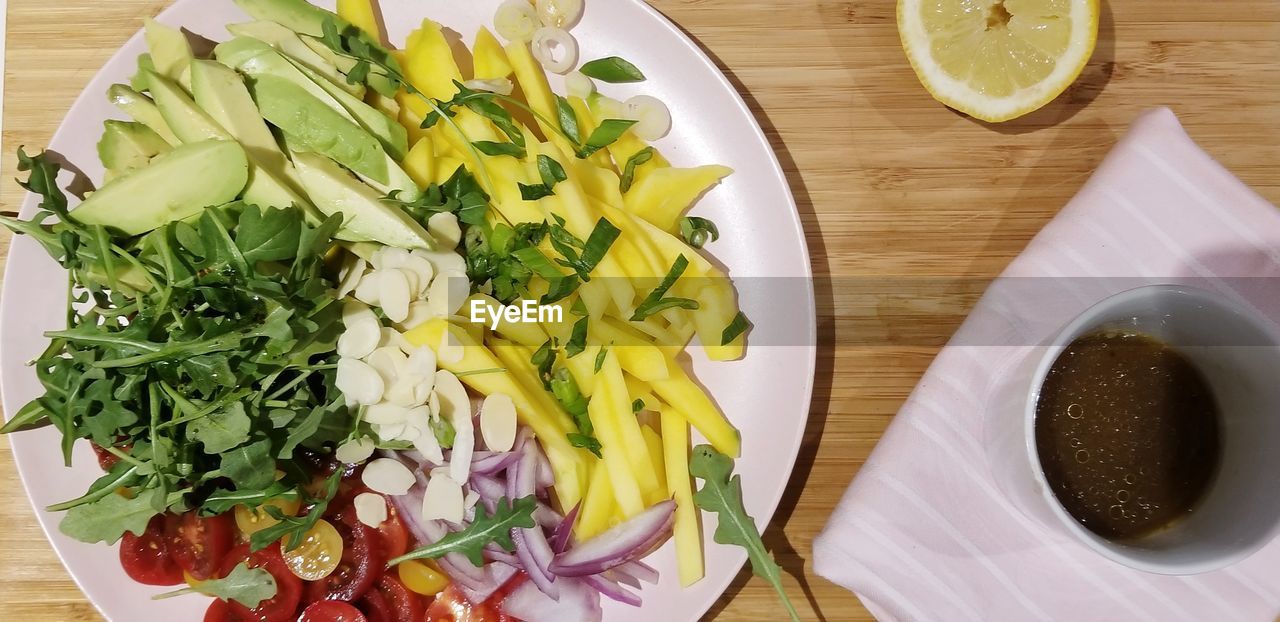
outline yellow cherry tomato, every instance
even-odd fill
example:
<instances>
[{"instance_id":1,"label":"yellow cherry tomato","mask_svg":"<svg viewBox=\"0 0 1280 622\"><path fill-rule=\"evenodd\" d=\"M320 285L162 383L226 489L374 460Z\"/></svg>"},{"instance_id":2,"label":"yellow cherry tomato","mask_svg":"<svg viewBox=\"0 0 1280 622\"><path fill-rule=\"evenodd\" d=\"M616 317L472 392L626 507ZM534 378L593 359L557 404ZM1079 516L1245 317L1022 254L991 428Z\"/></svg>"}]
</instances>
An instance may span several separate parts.
<instances>
[{"instance_id":1,"label":"yellow cherry tomato","mask_svg":"<svg viewBox=\"0 0 1280 622\"><path fill-rule=\"evenodd\" d=\"M341 535L328 521L321 519L307 533L299 546L283 553L284 562L296 576L306 581L318 581L330 575L338 567L343 551L343 541Z\"/></svg>"},{"instance_id":2,"label":"yellow cherry tomato","mask_svg":"<svg viewBox=\"0 0 1280 622\"><path fill-rule=\"evenodd\" d=\"M241 533L247 537L257 532L277 524L279 521L270 515L263 507L249 508L238 504L234 509L234 515L237 526ZM291 516L296 514L300 508L300 501L296 499L275 498L264 504L278 508L284 515Z\"/></svg>"},{"instance_id":3,"label":"yellow cherry tomato","mask_svg":"<svg viewBox=\"0 0 1280 622\"><path fill-rule=\"evenodd\" d=\"M397 567L400 580L407 588L416 593L426 596L433 596L443 591L449 584L449 580L446 575L428 564L418 560L409 560L401 563Z\"/></svg>"}]
</instances>

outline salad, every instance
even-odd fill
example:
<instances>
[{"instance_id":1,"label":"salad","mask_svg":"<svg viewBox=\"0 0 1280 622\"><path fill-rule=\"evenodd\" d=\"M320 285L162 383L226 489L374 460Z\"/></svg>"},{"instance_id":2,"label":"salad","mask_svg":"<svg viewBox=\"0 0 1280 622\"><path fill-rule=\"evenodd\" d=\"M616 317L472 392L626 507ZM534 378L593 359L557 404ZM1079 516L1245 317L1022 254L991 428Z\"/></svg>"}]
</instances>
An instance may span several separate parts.
<instances>
[{"instance_id":1,"label":"salad","mask_svg":"<svg viewBox=\"0 0 1280 622\"><path fill-rule=\"evenodd\" d=\"M45 392L9 418L3 433L54 425L68 467L76 441L91 442L103 474L84 494L47 508L62 513L61 532L83 542L117 544L123 570L141 584L178 587L155 597L212 596L205 621L599 621L602 598L640 607L639 589L660 576L643 558L673 539L679 580L686 587L703 579L702 513L717 515L716 543L743 546L756 574L774 584L791 619L797 619L733 474L740 434L676 359L694 339L712 361L740 358L751 323L737 308L732 281L700 251L720 235L713 222L685 212L731 171L723 166L673 167L650 142L667 134L673 118L661 100L644 95L620 102L596 91L597 83L643 82L643 70L617 56L582 62L571 30L582 13L582 0L507 0L462 58L438 23L426 18L400 51L384 44L372 0L339 0L336 14L299 0L235 0L252 21L227 26L230 37L199 57L184 32L148 19L136 76L106 94L130 120L107 120L98 146L105 182L76 203L58 184L59 166L46 154L18 153L25 188L41 198L33 218L0 217L1 224L36 241L68 271L66 325L32 363ZM566 74L567 94L553 92L546 73Z\"/></svg>"}]
</instances>

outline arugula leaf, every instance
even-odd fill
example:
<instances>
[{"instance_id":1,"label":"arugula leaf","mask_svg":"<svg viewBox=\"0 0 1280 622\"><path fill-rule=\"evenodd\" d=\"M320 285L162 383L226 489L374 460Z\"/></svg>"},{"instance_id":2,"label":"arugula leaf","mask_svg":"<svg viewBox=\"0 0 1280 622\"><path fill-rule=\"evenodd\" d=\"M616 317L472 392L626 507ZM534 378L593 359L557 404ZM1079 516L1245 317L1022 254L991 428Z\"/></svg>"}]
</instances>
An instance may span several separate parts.
<instances>
[{"instance_id":1,"label":"arugula leaf","mask_svg":"<svg viewBox=\"0 0 1280 622\"><path fill-rule=\"evenodd\" d=\"M751 324L743 312L739 311L730 323L722 332L722 341L721 345L727 345L733 341L751 327Z\"/></svg>"},{"instance_id":2,"label":"arugula leaf","mask_svg":"<svg viewBox=\"0 0 1280 622\"><path fill-rule=\"evenodd\" d=\"M238 488L259 489L270 485L274 478L274 460L271 454L271 443L269 439L262 439L255 442L229 450L221 454L220 467L222 474L229 478Z\"/></svg>"},{"instance_id":3,"label":"arugula leaf","mask_svg":"<svg viewBox=\"0 0 1280 622\"><path fill-rule=\"evenodd\" d=\"M620 178L620 191L624 193L628 192L633 185L636 171L639 166L648 162L652 159L656 152L653 147L645 147L631 156L626 162L622 176Z\"/></svg>"},{"instance_id":4,"label":"arugula leaf","mask_svg":"<svg viewBox=\"0 0 1280 622\"><path fill-rule=\"evenodd\" d=\"M587 62L580 67L579 71L586 76L610 83L630 83L643 81L647 78L636 66L624 59L616 56L612 56Z\"/></svg>"},{"instance_id":5,"label":"arugula leaf","mask_svg":"<svg viewBox=\"0 0 1280 622\"><path fill-rule=\"evenodd\" d=\"M473 141L472 145L476 147L479 151L489 156L511 156L517 158L523 158L526 153L525 148L510 142L480 141Z\"/></svg>"},{"instance_id":6,"label":"arugula leaf","mask_svg":"<svg viewBox=\"0 0 1280 622\"><path fill-rule=\"evenodd\" d=\"M194 593L198 593L228 601L233 600L251 609L256 608L261 603L274 597L279 589L272 574L263 568L249 568L247 562L242 562L234 567L226 577L195 582L190 587L152 596L153 601Z\"/></svg>"},{"instance_id":7,"label":"arugula leaf","mask_svg":"<svg viewBox=\"0 0 1280 622\"><path fill-rule=\"evenodd\" d=\"M537 156L537 164L542 184L527 185L522 183L517 184L520 190L522 199L528 201L537 200L554 194L554 188L558 183L567 180L567 175L561 164L547 155L541 154Z\"/></svg>"},{"instance_id":8,"label":"arugula leaf","mask_svg":"<svg viewBox=\"0 0 1280 622\"><path fill-rule=\"evenodd\" d=\"M311 509L304 516L288 516L273 506L262 506L263 510L279 522L250 536L250 551L258 551L280 540L282 550L287 552L298 547L303 541L306 535L323 516L338 490L343 470L337 469L327 478L325 487L320 497L314 497L309 500Z\"/></svg>"},{"instance_id":9,"label":"arugula leaf","mask_svg":"<svg viewBox=\"0 0 1280 622\"><path fill-rule=\"evenodd\" d=\"M469 561L477 567L484 566L483 549L490 543L495 543L509 553L515 549L511 530L519 528L532 528L536 525L533 515L536 505L535 497L531 495L512 501L504 497L497 502L493 513L489 514L483 504L477 505L475 518L469 526L461 531L450 533L435 543L415 550L386 562L388 566L394 566L405 561L416 559L434 559L455 552L465 555Z\"/></svg>"},{"instance_id":10,"label":"arugula leaf","mask_svg":"<svg viewBox=\"0 0 1280 622\"><path fill-rule=\"evenodd\" d=\"M188 424L187 429L188 437L203 444L205 453L212 454L220 454L235 447L248 439L251 426L251 421L245 410L244 403L236 402L226 408L209 414Z\"/></svg>"},{"instance_id":11,"label":"arugula leaf","mask_svg":"<svg viewBox=\"0 0 1280 622\"><path fill-rule=\"evenodd\" d=\"M247 263L287 260L295 256L301 231L301 224L293 214L283 209L247 209L241 214L238 224L238 233L234 242Z\"/></svg>"},{"instance_id":12,"label":"arugula leaf","mask_svg":"<svg viewBox=\"0 0 1280 622\"><path fill-rule=\"evenodd\" d=\"M693 450L689 465L690 473L693 477L703 480L704 484L694 495L694 503L704 511L717 514L720 519L713 538L717 543L740 546L746 550L755 575L770 583L778 594L791 619L798 622L799 617L782 584L781 569L768 552L753 519L748 515L743 505L741 479L738 475L731 476L734 467L733 460L707 445L700 445Z\"/></svg>"},{"instance_id":13,"label":"arugula leaf","mask_svg":"<svg viewBox=\"0 0 1280 622\"><path fill-rule=\"evenodd\" d=\"M607 119L602 122L592 133L587 140L577 151L577 157L584 159L615 142L632 126L637 122L633 120Z\"/></svg>"},{"instance_id":14,"label":"arugula leaf","mask_svg":"<svg viewBox=\"0 0 1280 622\"><path fill-rule=\"evenodd\" d=\"M680 233L683 239L691 246L698 249L702 248L708 241L713 242L719 239L718 227L711 220L699 217L682 217L679 222Z\"/></svg>"},{"instance_id":15,"label":"arugula leaf","mask_svg":"<svg viewBox=\"0 0 1280 622\"><path fill-rule=\"evenodd\" d=\"M94 502L74 507L67 511L58 527L62 533L79 541L89 543L103 542L112 544L119 540L126 531L139 535L144 532L150 519L161 512L152 507L157 491L139 492L133 488L134 497L129 498L119 494L109 494Z\"/></svg>"},{"instance_id":16,"label":"arugula leaf","mask_svg":"<svg viewBox=\"0 0 1280 622\"><path fill-rule=\"evenodd\" d=\"M581 132L578 118L576 112L565 98L559 95L555 95L558 120L561 129L569 140L574 144L578 145L582 143Z\"/></svg>"},{"instance_id":17,"label":"arugula leaf","mask_svg":"<svg viewBox=\"0 0 1280 622\"><path fill-rule=\"evenodd\" d=\"M699 309L697 301L685 298L665 298L666 294L688 267L689 262L682 253L676 260L668 273L659 284L637 307L630 321L642 321L648 317L669 308Z\"/></svg>"},{"instance_id":18,"label":"arugula leaf","mask_svg":"<svg viewBox=\"0 0 1280 622\"><path fill-rule=\"evenodd\" d=\"M298 499L300 495L296 488L292 488L280 482L273 482L271 486L261 490L253 490L249 489L239 490L218 489L207 497L201 506L199 511L201 516L215 516L232 510L236 506L243 506L247 508L254 508L274 499Z\"/></svg>"}]
</instances>

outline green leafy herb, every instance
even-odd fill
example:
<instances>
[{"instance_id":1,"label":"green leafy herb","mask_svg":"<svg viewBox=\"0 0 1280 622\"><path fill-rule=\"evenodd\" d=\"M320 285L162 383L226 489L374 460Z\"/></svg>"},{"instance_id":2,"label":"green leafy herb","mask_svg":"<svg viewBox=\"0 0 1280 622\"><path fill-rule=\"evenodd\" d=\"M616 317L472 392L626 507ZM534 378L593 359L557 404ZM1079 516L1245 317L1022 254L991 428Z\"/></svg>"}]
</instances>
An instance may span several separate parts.
<instances>
[{"instance_id":1,"label":"green leafy herb","mask_svg":"<svg viewBox=\"0 0 1280 622\"><path fill-rule=\"evenodd\" d=\"M632 409L633 413L638 413L645 408L645 402L641 399L635 399L632 404Z\"/></svg>"},{"instance_id":2,"label":"green leafy herb","mask_svg":"<svg viewBox=\"0 0 1280 622\"><path fill-rule=\"evenodd\" d=\"M719 239L718 227L711 220L699 217L682 217L679 222L679 226L682 238L691 246L698 249L702 248L707 242L713 242Z\"/></svg>"},{"instance_id":3,"label":"green leafy herb","mask_svg":"<svg viewBox=\"0 0 1280 622\"><path fill-rule=\"evenodd\" d=\"M522 183L517 183L523 200L531 201L553 195L555 185L567 179L567 175L561 164L549 156L541 154L537 156L537 164L542 184L527 185Z\"/></svg>"},{"instance_id":4,"label":"green leafy herb","mask_svg":"<svg viewBox=\"0 0 1280 622\"><path fill-rule=\"evenodd\" d=\"M525 154L525 148L510 142L480 141L474 141L472 144L480 151L486 155L493 156L510 156L518 158L523 158Z\"/></svg>"},{"instance_id":5,"label":"green leafy herb","mask_svg":"<svg viewBox=\"0 0 1280 622\"><path fill-rule=\"evenodd\" d=\"M438 444L443 448L450 449L454 446L456 439L456 429L450 421L443 417L433 417L429 419L429 426Z\"/></svg>"},{"instance_id":6,"label":"green leafy herb","mask_svg":"<svg viewBox=\"0 0 1280 622\"><path fill-rule=\"evenodd\" d=\"M236 506L243 506L247 508L255 508L270 500L277 499L292 500L301 497L296 489L285 485L279 482L274 482L269 487L259 490L246 489L242 490L234 490L220 489L209 495L200 508L200 515L205 516L215 516L232 510Z\"/></svg>"},{"instance_id":7,"label":"green leafy herb","mask_svg":"<svg viewBox=\"0 0 1280 622\"><path fill-rule=\"evenodd\" d=\"M119 540L127 531L140 536L144 532L150 519L161 513L154 506L156 491L149 491L130 498L117 494L109 494L94 502L71 508L60 522L59 529L66 535L77 540L90 543L101 542L112 544Z\"/></svg>"},{"instance_id":8,"label":"green leafy herb","mask_svg":"<svg viewBox=\"0 0 1280 622\"><path fill-rule=\"evenodd\" d=\"M594 429L589 417L587 397L583 396L575 379L567 368L560 368L554 373L550 382L550 389L553 395L570 416L578 431L569 433L567 437L572 446L584 448L590 451L598 457L602 457L601 451L602 447L600 443L594 436Z\"/></svg>"},{"instance_id":9,"label":"green leafy herb","mask_svg":"<svg viewBox=\"0 0 1280 622\"><path fill-rule=\"evenodd\" d=\"M587 62L580 67L579 71L586 76L610 83L630 83L644 81L645 75L634 65L621 57L613 56Z\"/></svg>"},{"instance_id":10,"label":"green leafy herb","mask_svg":"<svg viewBox=\"0 0 1280 622\"><path fill-rule=\"evenodd\" d=\"M629 191L633 185L636 171L638 167L652 160L656 152L653 147L645 147L631 156L625 164L623 173L620 179L620 188L621 192L625 193Z\"/></svg>"},{"instance_id":11,"label":"green leafy herb","mask_svg":"<svg viewBox=\"0 0 1280 622\"><path fill-rule=\"evenodd\" d=\"M607 354L607 348L602 347L598 353L594 362L594 371L598 374L601 370L606 360Z\"/></svg>"},{"instance_id":12,"label":"green leafy herb","mask_svg":"<svg viewBox=\"0 0 1280 622\"><path fill-rule=\"evenodd\" d=\"M588 325L589 317L584 316L575 322L573 326L570 339L566 342L565 347L566 357L571 358L581 353L585 350L588 330Z\"/></svg>"},{"instance_id":13,"label":"green leafy herb","mask_svg":"<svg viewBox=\"0 0 1280 622\"><path fill-rule=\"evenodd\" d=\"M564 132L565 136L576 145L582 144L582 130L578 125L578 114L568 102L570 101L556 94L556 116L559 117L560 125L560 131Z\"/></svg>"},{"instance_id":14,"label":"green leafy herb","mask_svg":"<svg viewBox=\"0 0 1280 622\"><path fill-rule=\"evenodd\" d=\"M607 119L602 122L591 134L586 141L577 151L577 156L582 159L586 158L617 141L637 121L631 120Z\"/></svg>"},{"instance_id":15,"label":"green leafy herb","mask_svg":"<svg viewBox=\"0 0 1280 622\"><path fill-rule=\"evenodd\" d=\"M543 343L531 356L531 362L537 370L540 378L547 390L551 390L552 373L554 368L557 355L555 338L552 338Z\"/></svg>"},{"instance_id":16,"label":"green leafy herb","mask_svg":"<svg viewBox=\"0 0 1280 622\"><path fill-rule=\"evenodd\" d=\"M327 478L325 487L320 496L309 499L310 510L302 516L288 516L275 506L262 506L262 510L279 522L250 536L250 547L252 551L258 551L280 540L282 550L288 551L298 547L303 541L306 535L324 515L338 490L343 470L338 468Z\"/></svg>"},{"instance_id":17,"label":"green leafy herb","mask_svg":"<svg viewBox=\"0 0 1280 622\"><path fill-rule=\"evenodd\" d=\"M276 595L278 587L272 574L263 568L249 568L246 561L236 565L226 577L196 582L190 587L152 596L153 601L194 593L198 593L228 601L233 600L252 610L264 601L272 598Z\"/></svg>"},{"instance_id":18,"label":"green leafy herb","mask_svg":"<svg viewBox=\"0 0 1280 622\"><path fill-rule=\"evenodd\" d=\"M389 561L387 566L394 566L405 561L415 559L435 559L450 553L462 553L476 568L484 565L483 551L488 544L495 543L508 552L513 551L512 530L518 528L532 528L536 524L532 515L536 507L536 499L532 495L512 501L504 497L497 502L493 513L489 515L483 504L476 506L476 516L470 525L461 531L450 533L433 544L415 550Z\"/></svg>"},{"instance_id":19,"label":"green leafy herb","mask_svg":"<svg viewBox=\"0 0 1280 622\"><path fill-rule=\"evenodd\" d=\"M739 311L730 323L722 332L722 341L721 345L727 345L733 341L749 329L751 325L748 319L743 312Z\"/></svg>"},{"instance_id":20,"label":"green leafy herb","mask_svg":"<svg viewBox=\"0 0 1280 622\"><path fill-rule=\"evenodd\" d=\"M406 85L398 62L394 56L357 27L344 23L340 28L338 20L336 16L326 18L322 25L322 36L318 39L333 52L358 61L346 74L347 81L352 84L367 83L385 97L394 97L401 87Z\"/></svg>"},{"instance_id":21,"label":"green leafy herb","mask_svg":"<svg viewBox=\"0 0 1280 622\"><path fill-rule=\"evenodd\" d=\"M741 477L736 475L731 476L734 467L732 459L718 452L710 446L702 445L694 448L690 463L690 472L693 477L703 480L704 484L694 495L694 503L704 511L718 514L719 523L713 537L717 543L740 546L745 549L755 574L770 583L778 594L791 619L798 622L799 617L782 584L780 568L766 549L754 520L747 514L742 501Z\"/></svg>"},{"instance_id":22,"label":"green leafy herb","mask_svg":"<svg viewBox=\"0 0 1280 622\"><path fill-rule=\"evenodd\" d=\"M684 255L680 255L673 264L668 273L659 284L637 307L630 321L641 321L654 314L670 308L699 309L699 304L692 299L674 297L668 298L664 296L676 282L688 267L688 261Z\"/></svg>"}]
</instances>

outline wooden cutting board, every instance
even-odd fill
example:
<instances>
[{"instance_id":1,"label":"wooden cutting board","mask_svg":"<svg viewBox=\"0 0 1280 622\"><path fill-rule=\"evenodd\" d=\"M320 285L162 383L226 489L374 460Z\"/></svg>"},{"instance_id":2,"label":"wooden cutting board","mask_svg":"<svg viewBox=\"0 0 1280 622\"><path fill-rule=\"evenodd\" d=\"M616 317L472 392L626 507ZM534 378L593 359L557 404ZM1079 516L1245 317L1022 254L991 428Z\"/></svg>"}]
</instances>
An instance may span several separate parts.
<instances>
[{"instance_id":1,"label":"wooden cutting board","mask_svg":"<svg viewBox=\"0 0 1280 622\"><path fill-rule=\"evenodd\" d=\"M806 620L870 620L854 596L811 573L811 544L850 481L945 339L957 327L984 286L1071 197L1135 115L1154 106L1171 105L1200 144L1273 203L1280 202L1280 4L1274 0L1128 0L1105 3L1098 49L1080 81L1048 108L1000 127L976 123L933 102L915 79L898 44L893 0L657 0L652 3L707 48L751 104L785 166L805 223L817 276L819 299L821 346L809 434L788 495L765 537L789 574L787 584ZM13 211L21 201L13 153L20 144L37 150L47 142L73 100L103 63L141 24L169 4L161 0L9 0L0 203ZM101 619L69 579L41 533L21 487L4 439L0 443L0 552L0 620L55 622ZM780 620L771 589L744 571L707 618L721 621ZM886 285L916 282L914 291Z\"/></svg>"}]
</instances>

